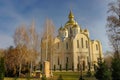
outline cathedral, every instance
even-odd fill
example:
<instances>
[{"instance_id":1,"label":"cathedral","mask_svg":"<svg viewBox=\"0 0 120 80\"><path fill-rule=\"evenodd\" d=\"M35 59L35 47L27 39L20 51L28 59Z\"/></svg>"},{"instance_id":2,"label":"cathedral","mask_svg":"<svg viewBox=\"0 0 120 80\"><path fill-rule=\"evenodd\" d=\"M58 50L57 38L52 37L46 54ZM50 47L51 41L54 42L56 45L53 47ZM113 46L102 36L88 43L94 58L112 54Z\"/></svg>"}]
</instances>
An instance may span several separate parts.
<instances>
[{"instance_id":1,"label":"cathedral","mask_svg":"<svg viewBox=\"0 0 120 80\"><path fill-rule=\"evenodd\" d=\"M80 25L74 20L74 16L71 10L68 16L68 20L65 25L60 27L58 31L58 36L55 37L54 41L53 45L54 44L55 49L51 51L53 52L52 53L51 55L47 54L45 54L45 49L41 48L42 52L42 59L40 60L45 61L46 57L44 56L48 55L49 57L48 62L49 60L51 65L51 69L61 70L59 69L65 70L67 66L68 70L78 70L78 66L82 66L80 67L84 70L90 69L89 68L93 69L95 63L96 64L97 64L97 60L98 61L100 57L103 57L102 48L102 46L99 40L91 40L90 37L88 29L82 29Z\"/></svg>"}]
</instances>

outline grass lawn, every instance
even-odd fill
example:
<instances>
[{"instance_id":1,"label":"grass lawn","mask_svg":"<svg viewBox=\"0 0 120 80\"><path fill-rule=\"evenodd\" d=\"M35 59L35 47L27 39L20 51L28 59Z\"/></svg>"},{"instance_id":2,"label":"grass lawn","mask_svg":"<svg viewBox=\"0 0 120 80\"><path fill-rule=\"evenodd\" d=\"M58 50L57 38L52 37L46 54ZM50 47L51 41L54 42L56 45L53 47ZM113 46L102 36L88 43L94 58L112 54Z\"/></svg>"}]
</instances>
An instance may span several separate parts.
<instances>
[{"instance_id":1,"label":"grass lawn","mask_svg":"<svg viewBox=\"0 0 120 80\"><path fill-rule=\"evenodd\" d=\"M79 80L80 74L79 72L53 72L54 76L57 77L60 75L62 75L63 79L66 80ZM91 77L89 78L85 76L85 73L83 73L83 78L86 80L96 80L95 77Z\"/></svg>"},{"instance_id":2,"label":"grass lawn","mask_svg":"<svg viewBox=\"0 0 120 80\"><path fill-rule=\"evenodd\" d=\"M66 80L79 80L80 73L78 72L53 72L54 77L52 78L46 79L49 80L58 80L56 79L60 76L58 75L62 75L63 79ZM11 78L6 78L3 80L29 80L26 78L17 78L19 79ZM85 73L83 73L83 76L85 80L96 80L95 77L91 77L89 78L85 76ZM29 79L32 80L42 80L38 78L32 78L34 79Z\"/></svg>"}]
</instances>

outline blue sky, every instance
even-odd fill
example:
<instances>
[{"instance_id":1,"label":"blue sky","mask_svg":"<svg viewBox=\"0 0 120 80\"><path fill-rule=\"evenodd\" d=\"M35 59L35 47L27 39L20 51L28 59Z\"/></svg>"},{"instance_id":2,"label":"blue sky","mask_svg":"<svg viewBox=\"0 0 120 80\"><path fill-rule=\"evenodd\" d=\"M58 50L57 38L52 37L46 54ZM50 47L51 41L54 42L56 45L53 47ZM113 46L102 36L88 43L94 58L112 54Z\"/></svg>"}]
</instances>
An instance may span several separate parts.
<instances>
[{"instance_id":1,"label":"blue sky","mask_svg":"<svg viewBox=\"0 0 120 80\"><path fill-rule=\"evenodd\" d=\"M107 13L108 6L107 6L110 1L114 1L112 0L0 0L0 48L7 48L11 45L13 45L13 35L16 28L17 27L18 27L22 24L27 24L25 25L29 26L34 18L35 22L35 24L39 33L42 31L44 22L45 22L45 19L48 18L52 20L56 27L56 31L61 25L61 24L63 25L67 22L70 9L72 9L72 11L74 15L76 20L80 26L84 29L84 28L88 28L90 33L90 38L93 39L97 39L101 41L103 46L103 50L104 52L108 50L110 50L109 43L105 30L106 23Z\"/></svg>"}]
</instances>

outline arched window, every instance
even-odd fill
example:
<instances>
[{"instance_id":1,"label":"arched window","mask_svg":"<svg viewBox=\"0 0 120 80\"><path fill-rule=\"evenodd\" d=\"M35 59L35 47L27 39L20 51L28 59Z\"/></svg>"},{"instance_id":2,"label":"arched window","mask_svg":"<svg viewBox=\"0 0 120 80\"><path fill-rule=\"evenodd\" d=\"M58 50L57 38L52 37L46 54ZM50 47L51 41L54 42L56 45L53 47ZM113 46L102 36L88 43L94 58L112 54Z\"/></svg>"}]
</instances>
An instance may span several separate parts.
<instances>
[{"instance_id":1,"label":"arched window","mask_svg":"<svg viewBox=\"0 0 120 80\"><path fill-rule=\"evenodd\" d=\"M96 43L96 50L98 50L98 45Z\"/></svg>"},{"instance_id":2,"label":"arched window","mask_svg":"<svg viewBox=\"0 0 120 80\"><path fill-rule=\"evenodd\" d=\"M66 37L66 33L65 31L65 35Z\"/></svg>"},{"instance_id":3,"label":"arched window","mask_svg":"<svg viewBox=\"0 0 120 80\"><path fill-rule=\"evenodd\" d=\"M79 48L79 40L77 40L77 48Z\"/></svg>"},{"instance_id":4,"label":"arched window","mask_svg":"<svg viewBox=\"0 0 120 80\"><path fill-rule=\"evenodd\" d=\"M58 43L58 50L59 48L59 41Z\"/></svg>"},{"instance_id":5,"label":"arched window","mask_svg":"<svg viewBox=\"0 0 120 80\"><path fill-rule=\"evenodd\" d=\"M66 42L66 49L68 49L68 42Z\"/></svg>"},{"instance_id":6,"label":"arched window","mask_svg":"<svg viewBox=\"0 0 120 80\"><path fill-rule=\"evenodd\" d=\"M79 55L78 58L78 64L80 60L80 59Z\"/></svg>"},{"instance_id":7,"label":"arched window","mask_svg":"<svg viewBox=\"0 0 120 80\"><path fill-rule=\"evenodd\" d=\"M88 41L86 39L86 48L88 48Z\"/></svg>"},{"instance_id":8,"label":"arched window","mask_svg":"<svg viewBox=\"0 0 120 80\"><path fill-rule=\"evenodd\" d=\"M76 30L74 28L74 34L76 34Z\"/></svg>"},{"instance_id":9,"label":"arched window","mask_svg":"<svg viewBox=\"0 0 120 80\"><path fill-rule=\"evenodd\" d=\"M70 34L72 34L72 29L70 27Z\"/></svg>"},{"instance_id":10,"label":"arched window","mask_svg":"<svg viewBox=\"0 0 120 80\"><path fill-rule=\"evenodd\" d=\"M82 49L84 47L83 42L83 38L81 38L81 43Z\"/></svg>"},{"instance_id":11,"label":"arched window","mask_svg":"<svg viewBox=\"0 0 120 80\"><path fill-rule=\"evenodd\" d=\"M75 29L75 33L77 34L78 33L78 29Z\"/></svg>"}]
</instances>

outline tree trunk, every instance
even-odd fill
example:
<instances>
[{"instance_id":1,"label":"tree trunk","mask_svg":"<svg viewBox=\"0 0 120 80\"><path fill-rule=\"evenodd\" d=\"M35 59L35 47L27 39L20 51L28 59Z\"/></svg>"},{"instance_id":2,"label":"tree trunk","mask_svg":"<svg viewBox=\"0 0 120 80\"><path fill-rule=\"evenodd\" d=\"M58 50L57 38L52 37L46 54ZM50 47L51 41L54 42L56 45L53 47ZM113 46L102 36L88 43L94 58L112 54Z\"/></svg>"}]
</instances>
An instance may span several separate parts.
<instances>
[{"instance_id":1,"label":"tree trunk","mask_svg":"<svg viewBox=\"0 0 120 80\"><path fill-rule=\"evenodd\" d=\"M20 78L21 70L22 66L20 62L19 69L19 76Z\"/></svg>"},{"instance_id":2,"label":"tree trunk","mask_svg":"<svg viewBox=\"0 0 120 80\"><path fill-rule=\"evenodd\" d=\"M31 60L30 66L31 64L30 69L30 76L32 76L32 71L33 65Z\"/></svg>"}]
</instances>

